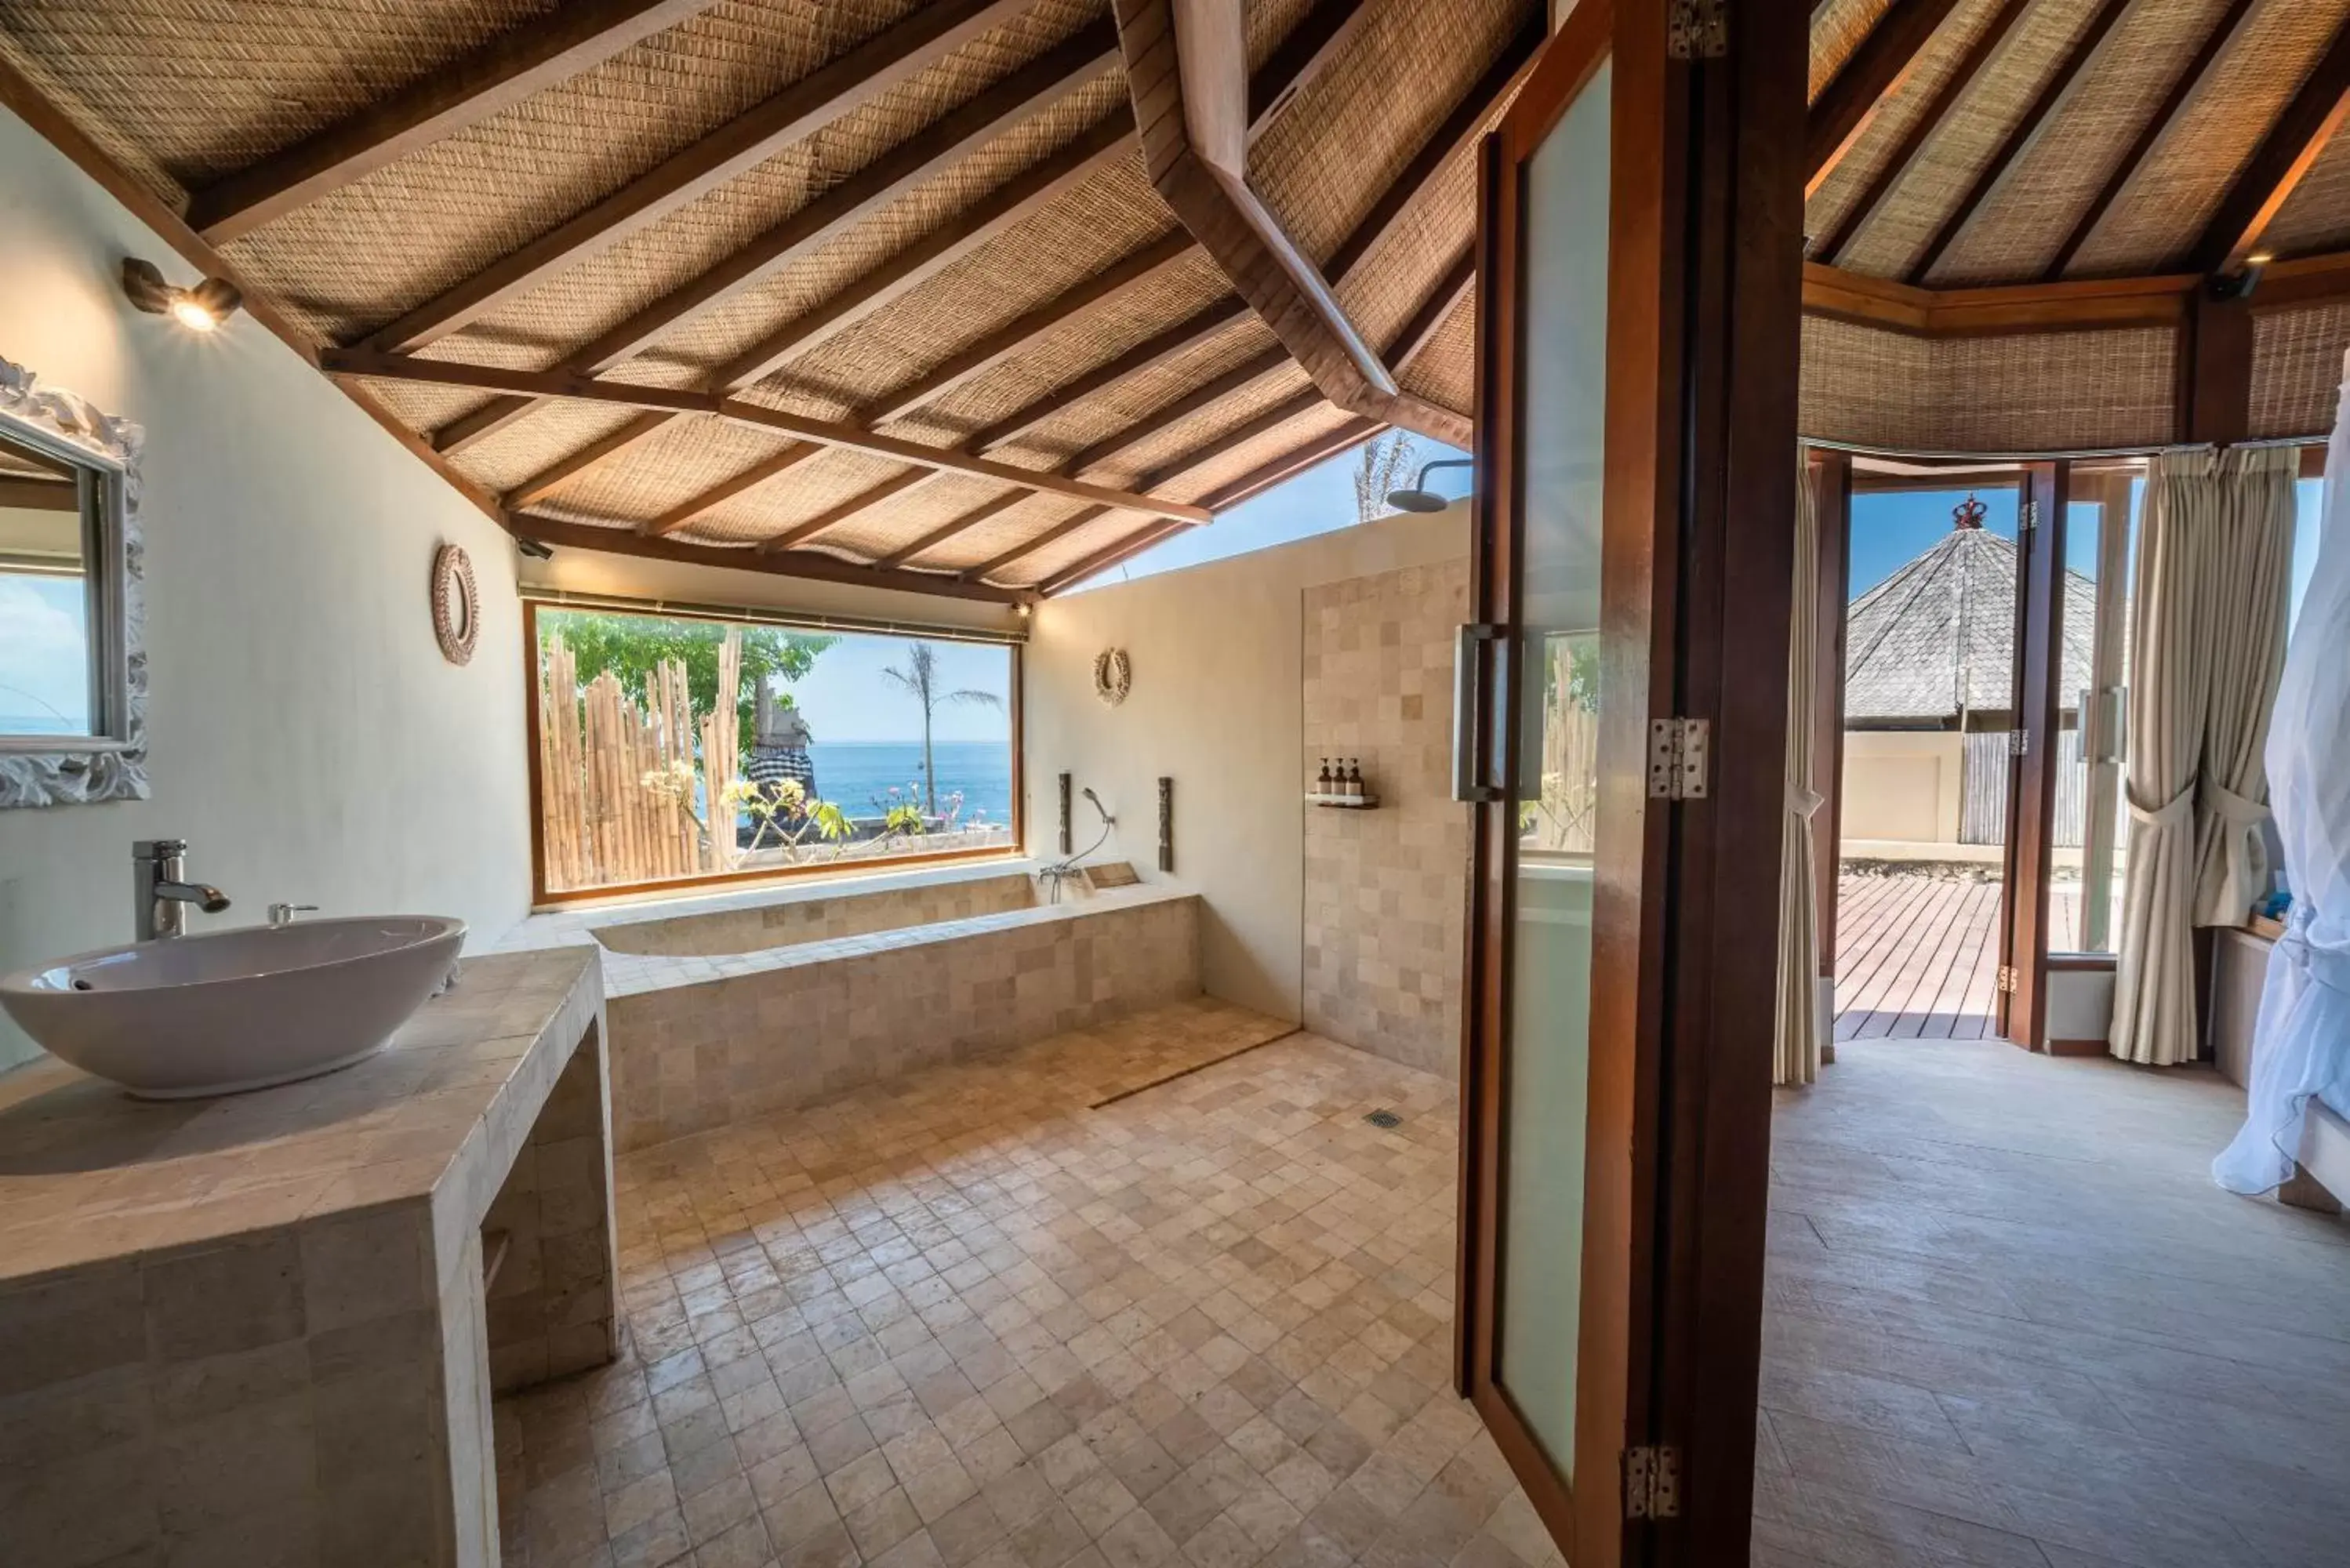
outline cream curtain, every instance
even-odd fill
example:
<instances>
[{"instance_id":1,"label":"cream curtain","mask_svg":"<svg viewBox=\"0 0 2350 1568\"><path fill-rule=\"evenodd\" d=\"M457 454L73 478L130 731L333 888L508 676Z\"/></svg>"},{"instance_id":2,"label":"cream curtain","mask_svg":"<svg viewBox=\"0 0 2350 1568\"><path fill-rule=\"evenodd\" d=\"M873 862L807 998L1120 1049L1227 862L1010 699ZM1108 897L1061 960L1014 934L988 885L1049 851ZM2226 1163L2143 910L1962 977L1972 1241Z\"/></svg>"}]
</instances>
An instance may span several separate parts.
<instances>
[{"instance_id":1,"label":"cream curtain","mask_svg":"<svg viewBox=\"0 0 2350 1568\"><path fill-rule=\"evenodd\" d=\"M2232 452L2237 467L2225 514L2223 543L2213 588L2221 634L2215 637L2196 817L2198 874L2194 921L2201 926L2241 924L2252 904L2266 892L2270 870L2262 828L2270 813L2263 755L2285 657L2299 457L2297 448Z\"/></svg>"},{"instance_id":2,"label":"cream curtain","mask_svg":"<svg viewBox=\"0 0 2350 1568\"><path fill-rule=\"evenodd\" d=\"M2257 839L2266 795L2261 757L2282 661L2293 514L2294 456L2272 450L2196 450L2162 452L2151 463L2144 500L2134 582L2126 784L2130 826L2127 876L2109 1047L2117 1058L2162 1066L2195 1058L2199 1043L2192 958L2193 925L2241 919L2267 870Z\"/></svg>"},{"instance_id":3,"label":"cream curtain","mask_svg":"<svg viewBox=\"0 0 2350 1568\"><path fill-rule=\"evenodd\" d=\"M2144 494L2135 578L2125 796L2130 820L2127 870L2109 1049L2116 1057L2143 1064L2166 1064L2194 1058L2197 1038L2190 925L2197 869L2194 809L2216 629L2208 588L2217 575L2227 504L2221 453L2201 449L2160 453L2152 461Z\"/></svg>"},{"instance_id":4,"label":"cream curtain","mask_svg":"<svg viewBox=\"0 0 2350 1568\"><path fill-rule=\"evenodd\" d=\"M1816 628L1816 576L1819 524L1814 482L1799 452L1788 683L1789 701L1785 763L1786 815L1783 840L1779 919L1780 935L1773 1082L1781 1085L1811 1084L1816 1077L1822 1056L1814 816L1823 798L1814 788L1810 732L1815 694L1814 649Z\"/></svg>"}]
</instances>

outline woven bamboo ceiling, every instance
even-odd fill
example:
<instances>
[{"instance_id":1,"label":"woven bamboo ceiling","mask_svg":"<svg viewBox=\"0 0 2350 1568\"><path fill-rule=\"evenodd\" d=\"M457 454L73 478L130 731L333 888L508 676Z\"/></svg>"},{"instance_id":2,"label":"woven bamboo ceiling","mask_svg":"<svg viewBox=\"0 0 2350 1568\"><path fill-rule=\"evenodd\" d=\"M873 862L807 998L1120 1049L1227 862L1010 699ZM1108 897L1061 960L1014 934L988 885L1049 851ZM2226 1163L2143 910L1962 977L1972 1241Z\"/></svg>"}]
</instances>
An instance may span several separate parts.
<instances>
[{"instance_id":1,"label":"woven bamboo ceiling","mask_svg":"<svg viewBox=\"0 0 2350 1568\"><path fill-rule=\"evenodd\" d=\"M471 495L524 535L983 597L1053 592L1389 424L1465 445L1471 401L1475 145L1540 47L1544 0L0 0L0 96L167 212L187 256L234 275L261 317L380 410ZM1998 419L1948 433L1981 440L2003 420L2046 433L2051 396L2102 433L2169 426L2178 336L2198 277L2350 245L2350 149L2333 137L2350 88L2350 0L1823 0L1813 16L1805 429L1812 434L1941 431L1931 384L1968 373ZM2263 351L2317 364L2350 327L2330 303ZM2064 376L2007 334L2064 333ZM2030 286L2063 306L2028 311L1983 286ZM2253 422L2306 417L2290 389Z\"/></svg>"}]
</instances>

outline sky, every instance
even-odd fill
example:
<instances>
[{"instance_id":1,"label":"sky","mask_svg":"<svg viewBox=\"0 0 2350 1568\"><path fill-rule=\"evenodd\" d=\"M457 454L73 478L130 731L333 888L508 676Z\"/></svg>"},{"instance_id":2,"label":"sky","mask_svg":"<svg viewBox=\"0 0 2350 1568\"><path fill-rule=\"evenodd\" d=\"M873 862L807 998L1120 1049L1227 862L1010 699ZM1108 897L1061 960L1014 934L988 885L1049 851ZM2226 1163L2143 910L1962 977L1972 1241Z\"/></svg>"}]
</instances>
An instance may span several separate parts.
<instances>
[{"instance_id":1,"label":"sky","mask_svg":"<svg viewBox=\"0 0 2350 1568\"><path fill-rule=\"evenodd\" d=\"M903 742L920 736L920 711L916 700L882 673L885 668L904 666L910 639L902 637L840 633L838 642L817 656L808 674L786 687L818 742ZM942 742L1008 740L1009 649L999 646L933 640L938 663L937 682L941 692L965 689L991 691L999 699L999 705L941 701L934 715L933 740Z\"/></svg>"},{"instance_id":2,"label":"sky","mask_svg":"<svg viewBox=\"0 0 2350 1568\"><path fill-rule=\"evenodd\" d=\"M86 636L85 586L81 578L0 573L0 721L17 732L88 733L88 659Z\"/></svg>"},{"instance_id":3,"label":"sky","mask_svg":"<svg viewBox=\"0 0 2350 1568\"><path fill-rule=\"evenodd\" d=\"M1950 492L1856 493L1854 499L1849 578L1851 596L1856 599L1910 559L1929 548L1952 526L1951 511L1969 493L1961 489ZM2305 479L2295 486L2300 513L2293 554L2292 603L2296 612L2315 563L2323 483ZM2092 508L2076 505L2067 536L2067 566L2094 579L2097 538ZM2015 530L2017 491L1984 488L1977 493L1988 508L1985 528L2012 539ZM2134 480L2132 507L2135 517L2144 485Z\"/></svg>"},{"instance_id":4,"label":"sky","mask_svg":"<svg viewBox=\"0 0 2350 1568\"><path fill-rule=\"evenodd\" d=\"M1185 530L1073 591L1078 592L1258 550L1354 525L1358 523L1351 477L1359 462L1359 447L1342 453L1224 513L1209 525ZM1430 476L1430 488L1451 498L1469 491L1469 469L1441 470ZM1414 438L1418 463L1464 457L1466 453L1424 438Z\"/></svg>"}]
</instances>

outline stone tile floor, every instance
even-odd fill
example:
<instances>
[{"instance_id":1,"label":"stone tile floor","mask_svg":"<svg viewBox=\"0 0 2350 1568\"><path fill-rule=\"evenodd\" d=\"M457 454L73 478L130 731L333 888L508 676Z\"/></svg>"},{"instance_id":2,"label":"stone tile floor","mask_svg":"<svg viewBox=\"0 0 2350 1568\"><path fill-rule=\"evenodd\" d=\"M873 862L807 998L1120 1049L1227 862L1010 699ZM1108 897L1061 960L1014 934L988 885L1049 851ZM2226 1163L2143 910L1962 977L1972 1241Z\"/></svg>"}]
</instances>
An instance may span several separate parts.
<instances>
[{"instance_id":1,"label":"stone tile floor","mask_svg":"<svg viewBox=\"0 0 2350 1568\"><path fill-rule=\"evenodd\" d=\"M497 1405L497 1461L505 1561L531 1568L889 1564L889 1568L1242 1568L1254 1563L1559 1568L1559 1559L1477 1417L1449 1391L1457 1099L1448 1083L1300 1033L1203 1001L626 1157L619 1172L624 1295L632 1346L618 1366ZM1378 1107L1403 1114L1395 1131L1362 1120Z\"/></svg>"}]
</instances>

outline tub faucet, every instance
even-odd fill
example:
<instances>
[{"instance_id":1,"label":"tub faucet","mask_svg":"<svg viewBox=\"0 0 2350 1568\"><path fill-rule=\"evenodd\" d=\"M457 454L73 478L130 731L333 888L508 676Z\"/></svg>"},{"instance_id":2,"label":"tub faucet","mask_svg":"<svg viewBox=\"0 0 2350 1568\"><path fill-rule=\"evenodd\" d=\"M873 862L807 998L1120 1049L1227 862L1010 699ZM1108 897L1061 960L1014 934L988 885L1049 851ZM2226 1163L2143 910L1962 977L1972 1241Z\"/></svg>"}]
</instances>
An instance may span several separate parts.
<instances>
[{"instance_id":1,"label":"tub faucet","mask_svg":"<svg viewBox=\"0 0 2350 1568\"><path fill-rule=\"evenodd\" d=\"M135 921L137 941L176 939L186 934L187 906L193 904L207 913L219 913L230 908L230 899L215 887L185 881L186 842L178 838L134 841Z\"/></svg>"}]
</instances>

